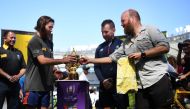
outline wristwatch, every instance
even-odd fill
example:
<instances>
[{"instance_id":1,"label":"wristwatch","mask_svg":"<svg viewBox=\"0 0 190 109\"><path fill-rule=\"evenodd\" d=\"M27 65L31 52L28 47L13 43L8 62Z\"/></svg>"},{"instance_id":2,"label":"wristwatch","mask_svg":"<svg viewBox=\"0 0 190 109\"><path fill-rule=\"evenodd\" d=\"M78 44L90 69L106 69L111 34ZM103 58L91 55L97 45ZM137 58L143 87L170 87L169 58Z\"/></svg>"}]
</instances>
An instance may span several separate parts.
<instances>
[{"instance_id":1,"label":"wristwatch","mask_svg":"<svg viewBox=\"0 0 190 109\"><path fill-rule=\"evenodd\" d=\"M144 58L142 59L146 58L146 54L143 50L143 52L141 52L141 58Z\"/></svg>"}]
</instances>

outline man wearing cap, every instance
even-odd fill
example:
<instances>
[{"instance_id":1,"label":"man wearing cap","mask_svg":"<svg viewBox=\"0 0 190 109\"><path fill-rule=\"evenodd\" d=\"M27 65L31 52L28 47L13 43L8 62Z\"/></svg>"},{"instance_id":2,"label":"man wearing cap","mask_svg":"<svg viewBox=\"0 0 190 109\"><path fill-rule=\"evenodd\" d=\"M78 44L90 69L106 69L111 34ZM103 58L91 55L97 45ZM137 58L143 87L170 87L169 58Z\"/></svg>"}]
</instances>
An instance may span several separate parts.
<instances>
[{"instance_id":1,"label":"man wearing cap","mask_svg":"<svg viewBox=\"0 0 190 109\"><path fill-rule=\"evenodd\" d=\"M89 66L85 65L83 65L82 70L83 68L83 72L80 74L79 79L80 80L84 80L88 81L88 80L87 76L89 72L87 71L91 68Z\"/></svg>"}]
</instances>

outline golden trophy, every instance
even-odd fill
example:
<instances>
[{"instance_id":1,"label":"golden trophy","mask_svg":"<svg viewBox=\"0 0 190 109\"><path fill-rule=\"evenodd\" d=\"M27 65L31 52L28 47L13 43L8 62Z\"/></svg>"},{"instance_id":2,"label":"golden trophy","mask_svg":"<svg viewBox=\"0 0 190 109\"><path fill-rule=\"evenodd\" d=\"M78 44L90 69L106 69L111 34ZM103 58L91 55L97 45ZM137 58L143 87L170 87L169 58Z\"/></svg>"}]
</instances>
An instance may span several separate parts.
<instances>
[{"instance_id":1,"label":"golden trophy","mask_svg":"<svg viewBox=\"0 0 190 109\"><path fill-rule=\"evenodd\" d=\"M70 55L74 55L77 59L77 62L70 62L65 65L66 70L67 68L68 74L68 78L65 79L69 80L78 80L79 78L79 76L77 72L76 71L80 65L79 60L80 60L80 56L78 55L77 54L74 48L73 49L73 50Z\"/></svg>"}]
</instances>

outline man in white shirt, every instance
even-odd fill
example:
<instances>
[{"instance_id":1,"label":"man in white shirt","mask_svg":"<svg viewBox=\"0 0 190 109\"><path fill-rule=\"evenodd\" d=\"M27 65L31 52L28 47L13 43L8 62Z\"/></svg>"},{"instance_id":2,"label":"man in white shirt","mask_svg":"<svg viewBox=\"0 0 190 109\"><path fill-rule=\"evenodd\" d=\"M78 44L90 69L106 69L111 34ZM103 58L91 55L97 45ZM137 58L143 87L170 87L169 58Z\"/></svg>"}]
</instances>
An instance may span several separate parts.
<instances>
[{"instance_id":1,"label":"man in white shirt","mask_svg":"<svg viewBox=\"0 0 190 109\"><path fill-rule=\"evenodd\" d=\"M89 71L90 67L86 65L84 65L82 66L83 72L80 74L79 79L80 80L84 80L89 82L87 76L89 72L88 69ZM87 98L89 101L89 109L92 109L92 104L90 96L90 92L88 95L88 98Z\"/></svg>"}]
</instances>

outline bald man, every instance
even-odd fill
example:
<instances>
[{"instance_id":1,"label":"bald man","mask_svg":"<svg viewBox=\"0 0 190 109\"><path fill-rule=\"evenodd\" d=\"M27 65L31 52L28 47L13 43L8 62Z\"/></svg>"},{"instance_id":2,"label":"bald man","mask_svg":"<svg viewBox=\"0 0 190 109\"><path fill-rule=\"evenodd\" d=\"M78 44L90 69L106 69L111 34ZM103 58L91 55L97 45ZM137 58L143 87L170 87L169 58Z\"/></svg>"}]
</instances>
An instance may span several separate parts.
<instances>
[{"instance_id":1,"label":"bald man","mask_svg":"<svg viewBox=\"0 0 190 109\"><path fill-rule=\"evenodd\" d=\"M124 11L121 16L121 24L124 29L124 33L128 36L127 38L128 42L131 42L130 47L127 43L124 48L123 45L108 57L100 58L82 58L83 63L110 63L113 61L117 62L118 59L124 55L128 56L129 58L134 60L135 67L136 67L138 82L139 89L136 95L136 109L158 109L162 108L163 109L169 109L173 99L171 83L169 79L166 74L168 73L167 70L167 61L165 55L169 50L170 49L168 41L167 41L165 36L156 28L152 26L146 26L141 24L141 19L139 14L136 10L132 9L127 9L129 10Z\"/></svg>"}]
</instances>

